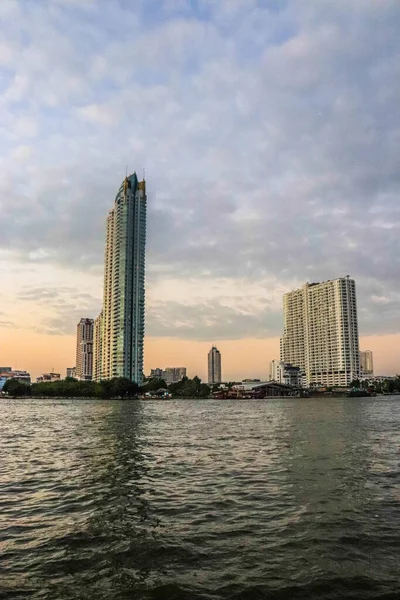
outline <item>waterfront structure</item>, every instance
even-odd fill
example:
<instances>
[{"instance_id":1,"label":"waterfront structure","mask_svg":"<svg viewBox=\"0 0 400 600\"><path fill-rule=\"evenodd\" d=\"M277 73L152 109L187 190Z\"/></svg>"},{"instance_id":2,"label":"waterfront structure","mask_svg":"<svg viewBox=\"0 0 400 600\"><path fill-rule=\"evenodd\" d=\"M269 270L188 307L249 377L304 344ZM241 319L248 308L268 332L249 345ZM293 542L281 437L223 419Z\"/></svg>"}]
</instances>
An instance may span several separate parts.
<instances>
[{"instance_id":1,"label":"waterfront structure","mask_svg":"<svg viewBox=\"0 0 400 600\"><path fill-rule=\"evenodd\" d=\"M208 354L208 383L210 384L221 383L222 379L221 378L221 354L219 350L213 345Z\"/></svg>"},{"instance_id":2,"label":"waterfront structure","mask_svg":"<svg viewBox=\"0 0 400 600\"><path fill-rule=\"evenodd\" d=\"M146 208L147 202L145 181L139 181L135 172L124 179L115 198L114 207L108 214L106 228L106 241L104 261L104 286L101 331L101 348L96 347L96 362L100 361L102 367L95 367L96 376L105 379L116 377L126 377L141 384L143 380L143 359L145 295L145 254L146 232Z\"/></svg>"},{"instance_id":3,"label":"waterfront structure","mask_svg":"<svg viewBox=\"0 0 400 600\"><path fill-rule=\"evenodd\" d=\"M360 378L369 378L373 377L373 353L369 349L365 351L360 351Z\"/></svg>"},{"instance_id":4,"label":"waterfront structure","mask_svg":"<svg viewBox=\"0 0 400 600\"><path fill-rule=\"evenodd\" d=\"M233 398L237 399L241 398L261 398L272 397L293 396L298 394L298 391L291 386L273 381L247 380L242 380L244 381L232 385L219 387L216 391L212 392L212 396L217 399L226 399Z\"/></svg>"},{"instance_id":5,"label":"waterfront structure","mask_svg":"<svg viewBox=\"0 0 400 600\"><path fill-rule=\"evenodd\" d=\"M300 367L294 366L288 363L278 360L272 360L270 364L270 381L273 381L287 385L295 387L300 388L305 386L306 382L305 372L300 369Z\"/></svg>"},{"instance_id":6,"label":"waterfront structure","mask_svg":"<svg viewBox=\"0 0 400 600\"><path fill-rule=\"evenodd\" d=\"M44 373L36 378L36 383L53 382L60 381L61 377L60 373L50 372L52 373Z\"/></svg>"},{"instance_id":7,"label":"waterfront structure","mask_svg":"<svg viewBox=\"0 0 400 600\"><path fill-rule=\"evenodd\" d=\"M66 377L69 378L76 378L76 367L71 367L66 369Z\"/></svg>"},{"instance_id":8,"label":"waterfront structure","mask_svg":"<svg viewBox=\"0 0 400 600\"><path fill-rule=\"evenodd\" d=\"M359 343L355 281L347 277L319 283L307 283L301 289L285 294L283 299L284 331L281 339L280 356L281 361L297 367L306 373L306 385L347 386L354 380L359 379L360 372L359 355Z\"/></svg>"},{"instance_id":9,"label":"waterfront structure","mask_svg":"<svg viewBox=\"0 0 400 600\"><path fill-rule=\"evenodd\" d=\"M396 376L387 376L382 375L378 376L374 376L369 380L371 384L372 383L376 383L380 384L385 382L386 381L392 381L396 379L398 377Z\"/></svg>"},{"instance_id":10,"label":"waterfront structure","mask_svg":"<svg viewBox=\"0 0 400 600\"><path fill-rule=\"evenodd\" d=\"M30 385L31 383L31 377L30 373L24 370L14 370L10 367L0 367L0 392L3 389L4 385L8 379L14 379L22 383Z\"/></svg>"},{"instance_id":11,"label":"waterfront structure","mask_svg":"<svg viewBox=\"0 0 400 600\"><path fill-rule=\"evenodd\" d=\"M95 381L99 381L103 378L102 375L102 361L103 341L104 329L103 309L94 321L93 344L93 378Z\"/></svg>"},{"instance_id":12,"label":"waterfront structure","mask_svg":"<svg viewBox=\"0 0 400 600\"><path fill-rule=\"evenodd\" d=\"M76 378L79 380L91 380L93 373L93 345L94 323L93 319L89 318L82 318L77 325L76 363Z\"/></svg>"},{"instance_id":13,"label":"waterfront structure","mask_svg":"<svg viewBox=\"0 0 400 600\"><path fill-rule=\"evenodd\" d=\"M187 371L185 367L167 367L164 369L159 368L151 369L150 378L159 378L164 379L167 384L169 384L181 381L183 378L187 376Z\"/></svg>"}]
</instances>

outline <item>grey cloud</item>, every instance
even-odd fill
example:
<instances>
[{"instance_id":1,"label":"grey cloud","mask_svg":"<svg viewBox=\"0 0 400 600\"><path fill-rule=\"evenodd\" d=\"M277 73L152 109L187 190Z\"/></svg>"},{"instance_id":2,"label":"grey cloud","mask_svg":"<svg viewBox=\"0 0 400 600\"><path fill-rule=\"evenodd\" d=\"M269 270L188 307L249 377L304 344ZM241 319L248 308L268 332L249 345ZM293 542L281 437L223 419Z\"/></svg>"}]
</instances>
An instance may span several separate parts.
<instances>
[{"instance_id":1,"label":"grey cloud","mask_svg":"<svg viewBox=\"0 0 400 600\"><path fill-rule=\"evenodd\" d=\"M64 36L55 54L49 53L49 43L34 39L35 51L28 66L17 65L33 100L29 114L39 121L35 155L28 164L29 189L24 189L10 164L2 179L2 247L12 248L21 259L53 263L78 269L102 269L105 219L128 162L140 172L145 165L149 188L148 287L167 275L184 279L191 275L209 280L214 277L255 280L272 274L284 282L322 280L350 273L357 280L361 333L398 330L400 311L394 299L383 306L374 300L384 290L400 293L399 210L400 71L399 50L400 9L397 2L349 3L345 1L311 3L307 1L276 3L201 1L207 18L196 22L196 15L176 16L147 30L139 11L106 10L107 24L95 20L95 27L66 14L75 43ZM277 333L281 326L278 314L253 316L231 313L224 305L186 306L178 302L149 307L148 332L167 335L179 329L182 336L209 336L214 309L221 318L221 335L243 336L259 330ZM50 20L40 10L33 15L39 31L48 26L52 41L59 31L62 13L55 11ZM139 38L107 39L107 31L112 31L126 18ZM49 71L52 96L44 96L39 84ZM83 77L81 51L87 49L88 75ZM170 326L182 312L188 318L186 325ZM68 107L63 113L42 109L50 104ZM135 57L140 55L146 68L141 70ZM3 127L14 122L10 111Z\"/></svg>"},{"instance_id":2,"label":"grey cloud","mask_svg":"<svg viewBox=\"0 0 400 600\"><path fill-rule=\"evenodd\" d=\"M0 328L16 328L16 324L14 322L10 321L4 321L0 320Z\"/></svg>"},{"instance_id":3,"label":"grey cloud","mask_svg":"<svg viewBox=\"0 0 400 600\"><path fill-rule=\"evenodd\" d=\"M66 286L62 286L57 288L37 287L28 288L24 290L18 295L17 300L24 302L34 302L39 305L47 307L47 311L33 327L36 332L53 335L73 334L76 330L76 325L82 317L96 318L101 308L101 299L90 294L78 291L74 288Z\"/></svg>"},{"instance_id":4,"label":"grey cloud","mask_svg":"<svg viewBox=\"0 0 400 600\"><path fill-rule=\"evenodd\" d=\"M78 292L74 287L61 286L63 287L52 288L44 287L34 287L25 289L18 294L17 298L21 300L41 302L46 304L50 301L63 301L67 298L72 298L76 303L80 303L85 306L99 299L87 293Z\"/></svg>"},{"instance_id":5,"label":"grey cloud","mask_svg":"<svg viewBox=\"0 0 400 600\"><path fill-rule=\"evenodd\" d=\"M215 339L237 339L243 337L265 338L280 334L280 330L277 326L281 319L280 315L271 310L267 310L257 313L234 309L222 304L218 301L191 304L169 301L171 302L157 302L149 307L146 330L149 335L157 337L174 337L182 339L192 339L208 341Z\"/></svg>"}]
</instances>

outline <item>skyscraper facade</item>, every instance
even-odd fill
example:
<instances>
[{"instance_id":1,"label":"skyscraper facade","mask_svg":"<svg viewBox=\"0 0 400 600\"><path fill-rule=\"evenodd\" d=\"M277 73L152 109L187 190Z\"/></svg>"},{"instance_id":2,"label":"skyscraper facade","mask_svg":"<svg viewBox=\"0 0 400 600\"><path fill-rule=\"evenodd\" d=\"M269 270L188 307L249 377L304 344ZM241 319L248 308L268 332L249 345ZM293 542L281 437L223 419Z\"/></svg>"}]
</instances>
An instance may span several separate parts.
<instances>
[{"instance_id":1,"label":"skyscraper facade","mask_svg":"<svg viewBox=\"0 0 400 600\"><path fill-rule=\"evenodd\" d=\"M103 312L102 310L96 319L95 319L94 323L93 346L93 378L95 381L99 381L103 378L102 371L102 360L103 338Z\"/></svg>"},{"instance_id":2,"label":"skyscraper facade","mask_svg":"<svg viewBox=\"0 0 400 600\"><path fill-rule=\"evenodd\" d=\"M365 351L360 351L360 377L373 377L373 353L369 349Z\"/></svg>"},{"instance_id":3,"label":"skyscraper facade","mask_svg":"<svg viewBox=\"0 0 400 600\"><path fill-rule=\"evenodd\" d=\"M114 206L107 217L105 254L104 261L104 287L101 332L101 350L97 360L101 360L101 377L105 379L116 377L126 377L141 384L143 379L143 361L145 282L146 206L147 202L145 180L139 182L135 172L123 181L116 196Z\"/></svg>"},{"instance_id":4,"label":"skyscraper facade","mask_svg":"<svg viewBox=\"0 0 400 600\"><path fill-rule=\"evenodd\" d=\"M77 335L76 358L76 376L78 380L91 380L93 373L93 343L94 323L93 319L83 317L77 325Z\"/></svg>"},{"instance_id":5,"label":"skyscraper facade","mask_svg":"<svg viewBox=\"0 0 400 600\"><path fill-rule=\"evenodd\" d=\"M104 276L103 299L103 307L102 311L103 315L102 332L101 370L102 378L109 379L113 377L112 372L112 335L113 279L113 261L115 241L114 240L114 222L115 214L113 208L107 216L106 227L106 239L104 259Z\"/></svg>"},{"instance_id":6,"label":"skyscraper facade","mask_svg":"<svg viewBox=\"0 0 400 600\"><path fill-rule=\"evenodd\" d=\"M305 370L307 385L348 385L354 380L359 378L360 371L359 356L359 344L355 281L347 277L320 283L308 283L298 290L285 294L283 301L284 315L284 331L281 341L281 360Z\"/></svg>"},{"instance_id":7,"label":"skyscraper facade","mask_svg":"<svg viewBox=\"0 0 400 600\"><path fill-rule=\"evenodd\" d=\"M221 378L221 354L219 350L213 345L208 354L208 383L211 384L217 383L221 383L222 379Z\"/></svg>"}]
</instances>

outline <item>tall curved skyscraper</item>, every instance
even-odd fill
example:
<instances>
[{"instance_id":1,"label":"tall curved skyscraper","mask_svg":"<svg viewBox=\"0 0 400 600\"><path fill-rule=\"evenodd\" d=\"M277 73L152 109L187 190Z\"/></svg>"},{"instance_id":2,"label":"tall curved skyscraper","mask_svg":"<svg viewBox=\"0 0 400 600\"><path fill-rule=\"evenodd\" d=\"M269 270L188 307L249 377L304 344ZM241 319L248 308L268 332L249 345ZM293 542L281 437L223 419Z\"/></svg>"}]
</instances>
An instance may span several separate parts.
<instances>
[{"instance_id":1,"label":"tall curved skyscraper","mask_svg":"<svg viewBox=\"0 0 400 600\"><path fill-rule=\"evenodd\" d=\"M143 378L143 347L145 327L145 254L146 232L146 188L144 180L139 182L135 172L123 180L115 199L114 208L110 211L107 220L104 277L104 286L101 343L101 367L98 371L98 378L107 379L115 377L126 377L140 384Z\"/></svg>"}]
</instances>

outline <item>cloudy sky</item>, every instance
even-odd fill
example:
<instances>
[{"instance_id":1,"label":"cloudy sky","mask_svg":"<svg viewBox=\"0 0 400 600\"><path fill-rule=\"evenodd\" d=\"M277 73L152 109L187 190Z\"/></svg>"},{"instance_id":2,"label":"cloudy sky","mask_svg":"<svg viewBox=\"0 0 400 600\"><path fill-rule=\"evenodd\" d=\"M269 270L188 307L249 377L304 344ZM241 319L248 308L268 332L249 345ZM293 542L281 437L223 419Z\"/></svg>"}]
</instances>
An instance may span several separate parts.
<instances>
[{"instance_id":1,"label":"cloudy sky","mask_svg":"<svg viewBox=\"0 0 400 600\"><path fill-rule=\"evenodd\" d=\"M38 372L74 366L75 323L82 316L96 316L101 306L105 219L127 168L145 174L148 187L147 311L146 369L182 364L204 378L209 345L216 342L223 354L224 379L267 375L269 360L279 356L278 338L282 330L282 294L309 281L319 281L351 274L357 285L361 346L375 351L376 372L390 374L400 370L400 2L396 0L104 0L0 0L0 364Z\"/></svg>"}]
</instances>

